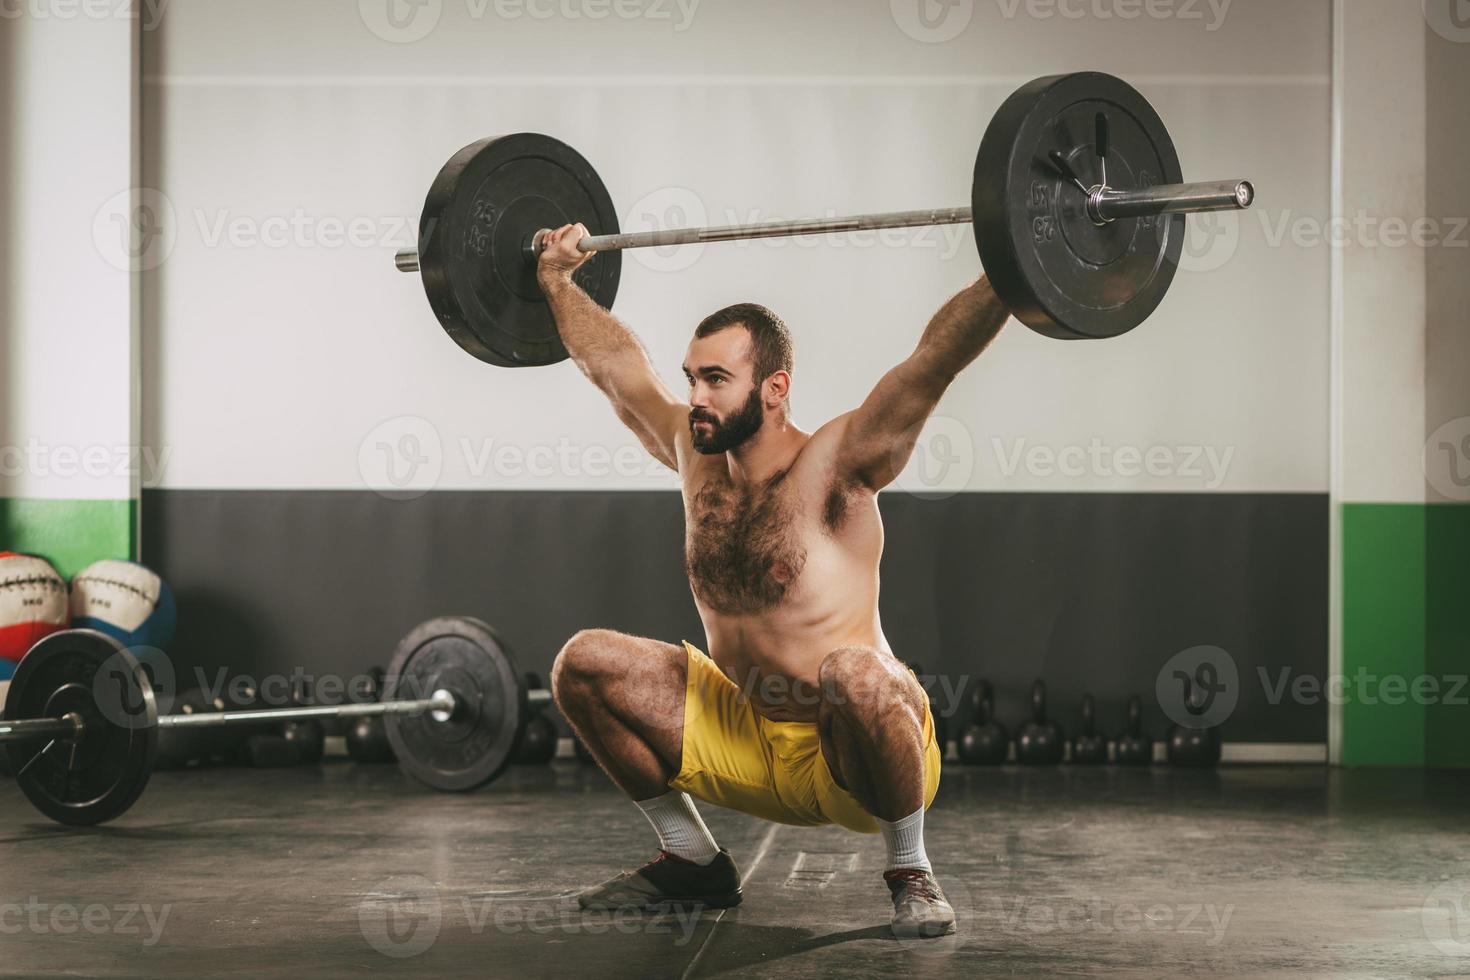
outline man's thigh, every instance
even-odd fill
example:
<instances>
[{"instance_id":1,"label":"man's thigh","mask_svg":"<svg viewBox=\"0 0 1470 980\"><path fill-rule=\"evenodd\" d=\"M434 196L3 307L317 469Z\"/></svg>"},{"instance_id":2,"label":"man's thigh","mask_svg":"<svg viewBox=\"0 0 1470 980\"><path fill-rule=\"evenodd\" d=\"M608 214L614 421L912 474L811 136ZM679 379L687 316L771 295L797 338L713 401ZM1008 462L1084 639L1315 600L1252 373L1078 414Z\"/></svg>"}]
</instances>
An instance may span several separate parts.
<instances>
[{"instance_id":1,"label":"man's thigh","mask_svg":"<svg viewBox=\"0 0 1470 980\"><path fill-rule=\"evenodd\" d=\"M798 800L782 798L775 767L781 764L756 712L734 683L703 653L686 643L688 659L682 767L669 785L709 803L777 822L806 825L826 822L814 808L801 807Z\"/></svg>"}]
</instances>

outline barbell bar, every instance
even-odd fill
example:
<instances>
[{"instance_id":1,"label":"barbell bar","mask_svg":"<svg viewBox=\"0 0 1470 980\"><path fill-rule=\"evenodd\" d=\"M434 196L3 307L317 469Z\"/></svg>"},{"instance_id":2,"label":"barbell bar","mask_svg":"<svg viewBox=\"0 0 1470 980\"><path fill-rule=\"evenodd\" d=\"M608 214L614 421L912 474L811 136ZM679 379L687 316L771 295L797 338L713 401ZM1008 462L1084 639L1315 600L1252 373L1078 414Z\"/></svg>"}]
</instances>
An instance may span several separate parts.
<instances>
[{"instance_id":1,"label":"barbell bar","mask_svg":"<svg viewBox=\"0 0 1470 980\"><path fill-rule=\"evenodd\" d=\"M475 357L498 366L521 367L556 364L569 356L536 279L536 261L546 230L580 222L588 229L576 247L592 254L573 278L597 303L611 310L621 277L621 252L628 249L971 223L984 272L1011 314L1040 334L1059 339L1105 339L1127 333L1152 315L1172 283L1182 251L1186 214L1249 208L1257 195L1249 179L1186 183L1169 133L1157 113L1138 91L1111 74L1081 72L1037 78L1010 95L985 128L974 166L970 206L622 233L610 194L591 164L573 148L545 134L521 133L481 140L460 150L441 168L426 197L419 224L418 248L395 253L395 268L418 273L431 307L449 337Z\"/></svg>"},{"instance_id":2,"label":"barbell bar","mask_svg":"<svg viewBox=\"0 0 1470 980\"><path fill-rule=\"evenodd\" d=\"M862 214L848 217L797 219L703 228L657 229L644 232L583 236L575 247L585 253L735 241L974 223L972 207L950 208ZM1249 208L1254 199L1254 186L1246 179L1169 185L1129 190L1099 186L1089 191L1087 207L1102 222L1147 215L1223 211ZM522 250L525 260L534 265L543 249L543 237L553 229L537 229L527 239ZM419 252L414 249L403 249L395 254L395 268L405 273L419 271Z\"/></svg>"},{"instance_id":3,"label":"barbell bar","mask_svg":"<svg viewBox=\"0 0 1470 980\"><path fill-rule=\"evenodd\" d=\"M307 706L163 715L156 719L155 726L159 729L176 729L222 727L252 723L267 723L314 719L337 719L390 716L413 716L429 713L445 716L435 720L444 721L455 712L457 703L451 691L438 690L430 698L329 706ZM73 712L61 717L10 721L0 720L0 742L33 741L47 739L72 740L86 735L86 723L79 714ZM550 691L540 689L527 691L527 702L534 706L545 706L551 702Z\"/></svg>"},{"instance_id":4,"label":"barbell bar","mask_svg":"<svg viewBox=\"0 0 1470 980\"><path fill-rule=\"evenodd\" d=\"M402 769L428 786L447 791L471 790L497 777L512 759L531 713L551 703L550 691L526 689L524 676L491 627L471 618L447 617L422 623L400 642L389 665L380 702L158 715L154 692L145 667L115 639L90 630L65 630L42 639L24 656L11 681L0 726L0 749L7 751L21 789L42 812L62 823L91 826L119 816L138 798L151 775L158 731L329 718L381 717ZM17 753L7 747L26 743L42 747ZM399 696L429 690L429 697Z\"/></svg>"}]
</instances>

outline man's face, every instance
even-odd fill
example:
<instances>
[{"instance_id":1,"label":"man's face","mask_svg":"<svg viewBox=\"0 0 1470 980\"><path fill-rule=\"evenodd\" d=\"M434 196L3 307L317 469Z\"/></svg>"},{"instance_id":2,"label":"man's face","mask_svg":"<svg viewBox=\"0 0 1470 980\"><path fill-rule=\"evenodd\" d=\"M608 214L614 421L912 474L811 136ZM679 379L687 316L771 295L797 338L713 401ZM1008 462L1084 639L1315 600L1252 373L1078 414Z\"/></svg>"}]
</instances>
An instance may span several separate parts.
<instances>
[{"instance_id":1,"label":"man's face","mask_svg":"<svg viewBox=\"0 0 1470 980\"><path fill-rule=\"evenodd\" d=\"M766 420L762 386L754 382L750 350L750 333L737 325L705 338L694 338L683 367L690 384L690 425L694 449L704 455L720 455L737 448L759 432Z\"/></svg>"}]
</instances>

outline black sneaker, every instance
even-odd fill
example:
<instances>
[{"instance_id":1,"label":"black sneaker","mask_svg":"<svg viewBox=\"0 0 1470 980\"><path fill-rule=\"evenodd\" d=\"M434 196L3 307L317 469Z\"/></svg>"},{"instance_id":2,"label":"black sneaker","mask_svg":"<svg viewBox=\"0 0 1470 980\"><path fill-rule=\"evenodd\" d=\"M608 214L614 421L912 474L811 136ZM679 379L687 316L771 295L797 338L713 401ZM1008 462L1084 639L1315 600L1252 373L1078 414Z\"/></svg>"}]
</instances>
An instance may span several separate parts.
<instances>
[{"instance_id":1,"label":"black sneaker","mask_svg":"<svg viewBox=\"0 0 1470 980\"><path fill-rule=\"evenodd\" d=\"M903 868L884 872L884 878L890 891L894 908L892 927L894 935L901 938L930 938L953 934L956 928L956 917L939 884L931 872L920 869Z\"/></svg>"},{"instance_id":2,"label":"black sneaker","mask_svg":"<svg viewBox=\"0 0 1470 980\"><path fill-rule=\"evenodd\" d=\"M742 898L739 872L727 851L723 850L707 865L700 865L661 851L659 857L635 871L622 873L599 885L582 892L578 897L579 907L589 910L638 909L651 912L666 911L675 906L702 906L721 909L739 905Z\"/></svg>"}]
</instances>

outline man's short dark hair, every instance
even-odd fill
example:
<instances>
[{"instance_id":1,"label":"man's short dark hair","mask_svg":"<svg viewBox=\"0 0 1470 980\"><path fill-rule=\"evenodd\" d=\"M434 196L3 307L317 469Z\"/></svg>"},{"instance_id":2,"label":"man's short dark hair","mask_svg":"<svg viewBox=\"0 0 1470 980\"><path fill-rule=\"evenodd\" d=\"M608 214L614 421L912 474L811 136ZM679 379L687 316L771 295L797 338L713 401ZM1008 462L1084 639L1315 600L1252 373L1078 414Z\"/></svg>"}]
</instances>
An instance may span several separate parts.
<instances>
[{"instance_id":1,"label":"man's short dark hair","mask_svg":"<svg viewBox=\"0 0 1470 980\"><path fill-rule=\"evenodd\" d=\"M713 314L700 323L694 335L702 340L733 326L745 326L753 339L751 351L754 368L754 381L758 385L778 371L792 372L794 368L794 351L789 329L781 318L764 306L751 303L731 305Z\"/></svg>"}]
</instances>

